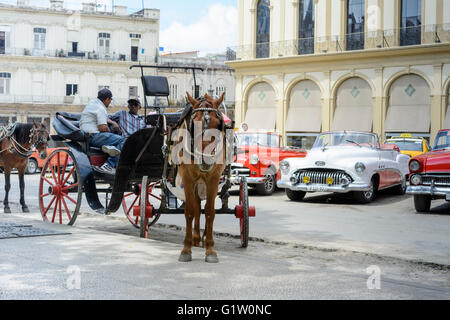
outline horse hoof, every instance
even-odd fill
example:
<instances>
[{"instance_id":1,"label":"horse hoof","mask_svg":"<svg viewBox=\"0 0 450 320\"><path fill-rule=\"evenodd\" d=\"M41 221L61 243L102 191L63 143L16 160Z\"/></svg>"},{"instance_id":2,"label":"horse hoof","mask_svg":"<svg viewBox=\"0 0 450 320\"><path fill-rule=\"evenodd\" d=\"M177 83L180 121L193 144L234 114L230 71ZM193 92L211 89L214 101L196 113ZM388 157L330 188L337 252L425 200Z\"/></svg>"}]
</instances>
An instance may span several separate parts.
<instances>
[{"instance_id":1,"label":"horse hoof","mask_svg":"<svg viewBox=\"0 0 450 320\"><path fill-rule=\"evenodd\" d=\"M218 256L216 255L207 255L205 258L205 262L210 263L218 263L219 261Z\"/></svg>"},{"instance_id":2,"label":"horse hoof","mask_svg":"<svg viewBox=\"0 0 450 320\"><path fill-rule=\"evenodd\" d=\"M4 213L6 214L10 214L11 213L11 209L9 208L4 208Z\"/></svg>"},{"instance_id":3,"label":"horse hoof","mask_svg":"<svg viewBox=\"0 0 450 320\"><path fill-rule=\"evenodd\" d=\"M28 207L22 207L22 212L27 213L31 212L30 211Z\"/></svg>"},{"instance_id":4,"label":"horse hoof","mask_svg":"<svg viewBox=\"0 0 450 320\"><path fill-rule=\"evenodd\" d=\"M188 262L192 261L192 254L189 254L183 253L181 254L180 255L180 256L178 260L180 262Z\"/></svg>"}]
</instances>

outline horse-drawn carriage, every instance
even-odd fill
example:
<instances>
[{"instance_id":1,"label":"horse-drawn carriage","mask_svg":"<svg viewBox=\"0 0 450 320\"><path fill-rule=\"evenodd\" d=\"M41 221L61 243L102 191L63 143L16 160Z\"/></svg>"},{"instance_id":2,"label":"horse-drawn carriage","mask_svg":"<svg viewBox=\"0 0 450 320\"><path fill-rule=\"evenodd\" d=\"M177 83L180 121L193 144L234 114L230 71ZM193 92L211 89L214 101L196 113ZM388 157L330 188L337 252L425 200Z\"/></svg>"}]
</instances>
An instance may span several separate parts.
<instances>
[{"instance_id":1,"label":"horse-drawn carriage","mask_svg":"<svg viewBox=\"0 0 450 320\"><path fill-rule=\"evenodd\" d=\"M175 130L189 121L189 117L199 113L211 115L219 115L218 111L211 108L194 108L190 103L183 112L166 113L164 107L148 107L147 96L169 97L169 89L166 77L144 76L143 67L153 67L138 65L141 69L145 103L145 119L147 127L137 132L128 138L122 149L115 176L93 170L97 166L101 166L108 157L100 149L89 146L89 137L79 129L80 114L57 113L53 125L57 133L52 139L64 142L68 148L55 150L49 157L42 170L39 189L39 203L43 219L48 222L73 225L80 210L83 192L91 209L101 213L109 214L116 211L122 206L126 216L133 226L140 229L140 237L147 237L149 227L155 223L162 214L183 214L188 201L184 196L183 183L179 171L180 166L172 162L170 151L173 146L172 136ZM231 184L230 173L231 163L226 163L220 178L217 196L222 205L219 209L215 209L215 214L231 214L240 220L241 247L247 247L248 240L249 217L255 215L254 207L249 206L248 191L246 179L242 178L239 183L239 204L230 209L228 201ZM233 142L228 139L226 145L228 152L234 152ZM98 193L106 193L105 206L100 202ZM233 129L234 125L223 123L222 129ZM203 200L201 186L198 191L199 198ZM195 71L199 68L185 68L193 70L195 82ZM153 109L151 113L147 114L147 109Z\"/></svg>"}]
</instances>

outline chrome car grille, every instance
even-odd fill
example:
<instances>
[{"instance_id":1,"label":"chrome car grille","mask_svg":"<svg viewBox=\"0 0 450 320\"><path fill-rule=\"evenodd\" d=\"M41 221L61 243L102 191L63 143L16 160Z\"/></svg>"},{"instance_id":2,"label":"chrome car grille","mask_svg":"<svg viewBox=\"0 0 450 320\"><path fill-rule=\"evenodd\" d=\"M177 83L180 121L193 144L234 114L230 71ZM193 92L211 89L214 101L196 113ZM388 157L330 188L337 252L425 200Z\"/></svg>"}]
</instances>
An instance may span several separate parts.
<instances>
[{"instance_id":1,"label":"chrome car grille","mask_svg":"<svg viewBox=\"0 0 450 320\"><path fill-rule=\"evenodd\" d=\"M303 183L305 177L311 178L308 184L334 185L334 186L343 184L340 182L343 178L347 179L349 183L354 182L350 175L346 174L345 171L324 169L325 170L311 169L307 169L305 170L300 170L294 173L293 177L297 178L298 183ZM333 184L328 184L327 181L328 178L333 178Z\"/></svg>"},{"instance_id":2,"label":"chrome car grille","mask_svg":"<svg viewBox=\"0 0 450 320\"><path fill-rule=\"evenodd\" d=\"M422 178L422 184L428 186L430 186L434 180L434 185L439 186L450 186L450 175L423 175Z\"/></svg>"}]
</instances>

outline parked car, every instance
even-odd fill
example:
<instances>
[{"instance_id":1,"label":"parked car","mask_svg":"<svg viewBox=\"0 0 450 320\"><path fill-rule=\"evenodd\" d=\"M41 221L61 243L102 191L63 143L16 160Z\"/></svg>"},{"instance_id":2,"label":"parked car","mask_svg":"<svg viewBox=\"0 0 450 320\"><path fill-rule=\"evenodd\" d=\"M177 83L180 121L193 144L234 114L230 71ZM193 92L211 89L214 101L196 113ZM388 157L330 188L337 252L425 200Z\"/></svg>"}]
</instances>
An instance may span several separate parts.
<instances>
[{"instance_id":1,"label":"parked car","mask_svg":"<svg viewBox=\"0 0 450 320\"><path fill-rule=\"evenodd\" d=\"M444 199L450 202L450 129L446 129L438 132L432 151L415 157L409 161L410 179L410 185L407 189L407 194L413 195L415 208L417 212L429 212L431 207L431 201L435 199Z\"/></svg>"},{"instance_id":2,"label":"parked car","mask_svg":"<svg viewBox=\"0 0 450 320\"><path fill-rule=\"evenodd\" d=\"M393 188L396 194L405 194L407 177L409 172L408 167L409 156L400 153L397 145L380 145L377 134L362 132L339 131L324 133L318 136L312 148L305 158L292 158L283 160L280 165L282 177L277 186L286 189L286 194L290 200L301 201L308 192L331 192L342 193L353 192L354 198L360 203L368 203L374 200L377 191L382 189Z\"/></svg>"},{"instance_id":3,"label":"parked car","mask_svg":"<svg viewBox=\"0 0 450 320\"><path fill-rule=\"evenodd\" d=\"M299 148L295 148L283 147L283 143L282 136L276 133L269 132L265 133L240 132L236 134L237 146L237 160L231 165L232 175L232 179L236 180L239 176L243 176L247 177L247 182L249 186L254 186L259 194L264 195L270 195L275 191L277 180L281 178L279 167L281 161L287 158L294 157L304 157L307 152Z\"/></svg>"},{"instance_id":4,"label":"parked car","mask_svg":"<svg viewBox=\"0 0 450 320\"><path fill-rule=\"evenodd\" d=\"M405 133L400 136L396 137L391 137L386 140L385 144L396 144L399 148L401 153L414 157L423 153L429 152L429 148L427 140L421 137L414 137L410 134Z\"/></svg>"},{"instance_id":5,"label":"parked car","mask_svg":"<svg viewBox=\"0 0 450 320\"><path fill-rule=\"evenodd\" d=\"M48 155L46 159L41 159L37 151L35 150L28 159L26 171L27 174L33 174L41 170L45 164L49 156L57 149L69 149L61 142L51 140L48 142L47 155ZM73 166L72 159L68 158L67 168ZM60 166L62 167L66 159L60 159ZM59 164L56 163L56 158L53 162L55 167Z\"/></svg>"}]
</instances>

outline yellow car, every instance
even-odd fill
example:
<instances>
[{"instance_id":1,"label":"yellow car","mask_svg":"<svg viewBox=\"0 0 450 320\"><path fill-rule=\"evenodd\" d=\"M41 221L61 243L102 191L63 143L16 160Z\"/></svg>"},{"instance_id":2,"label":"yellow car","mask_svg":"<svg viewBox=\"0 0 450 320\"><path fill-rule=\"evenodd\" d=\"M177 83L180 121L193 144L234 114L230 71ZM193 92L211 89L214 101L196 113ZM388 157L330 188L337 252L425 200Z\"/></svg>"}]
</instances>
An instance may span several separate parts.
<instances>
[{"instance_id":1,"label":"yellow car","mask_svg":"<svg viewBox=\"0 0 450 320\"><path fill-rule=\"evenodd\" d=\"M410 134L403 134L398 137L391 137L386 140L385 144L394 144L398 146L402 154L410 155L410 157L414 157L421 154L429 151L430 149L427 142L425 138L419 137L414 137Z\"/></svg>"}]
</instances>

